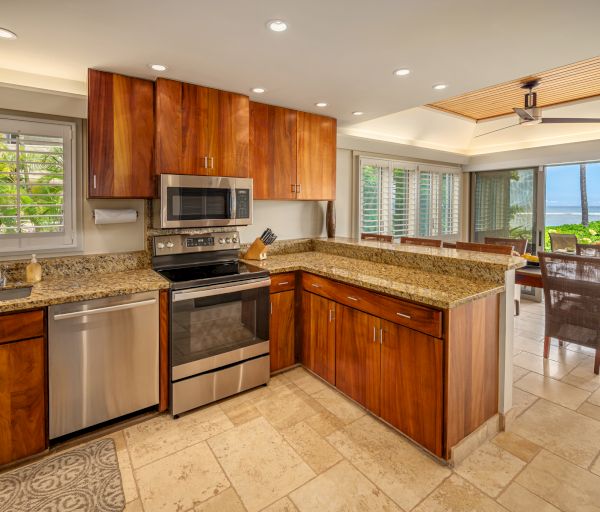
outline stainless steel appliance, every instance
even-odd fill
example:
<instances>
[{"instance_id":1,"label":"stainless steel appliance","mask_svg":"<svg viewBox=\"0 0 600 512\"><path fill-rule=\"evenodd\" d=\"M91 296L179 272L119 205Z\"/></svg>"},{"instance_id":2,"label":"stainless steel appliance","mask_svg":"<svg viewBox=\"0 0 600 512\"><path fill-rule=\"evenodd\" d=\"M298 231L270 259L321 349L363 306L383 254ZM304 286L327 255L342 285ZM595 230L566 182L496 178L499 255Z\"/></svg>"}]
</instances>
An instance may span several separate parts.
<instances>
[{"instance_id":1,"label":"stainless steel appliance","mask_svg":"<svg viewBox=\"0 0 600 512\"><path fill-rule=\"evenodd\" d=\"M48 333L49 367L49 434L52 439L158 404L158 352L159 346L158 331L159 327L158 292L154 291L58 305L49 307Z\"/></svg>"},{"instance_id":2,"label":"stainless steel appliance","mask_svg":"<svg viewBox=\"0 0 600 512\"><path fill-rule=\"evenodd\" d=\"M155 200L153 204L153 224L155 228L175 228L221 226L233 226L248 225L252 223L253 179L247 178L161 174L160 179L159 199Z\"/></svg>"},{"instance_id":3,"label":"stainless steel appliance","mask_svg":"<svg viewBox=\"0 0 600 512\"><path fill-rule=\"evenodd\" d=\"M171 282L170 319L171 413L175 416L183 412L268 382L270 374L269 335L269 294L270 278L266 271L239 261L239 237L236 231L201 235L167 235L154 238L153 268Z\"/></svg>"}]
</instances>

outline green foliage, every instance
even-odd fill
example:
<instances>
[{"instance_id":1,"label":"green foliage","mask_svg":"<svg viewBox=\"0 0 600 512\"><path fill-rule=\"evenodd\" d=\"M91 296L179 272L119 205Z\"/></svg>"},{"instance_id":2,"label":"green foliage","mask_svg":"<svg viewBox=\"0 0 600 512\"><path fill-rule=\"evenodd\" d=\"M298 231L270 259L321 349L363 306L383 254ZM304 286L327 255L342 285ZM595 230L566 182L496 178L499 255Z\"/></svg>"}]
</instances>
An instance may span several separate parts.
<instances>
[{"instance_id":1,"label":"green foliage","mask_svg":"<svg viewBox=\"0 0 600 512\"><path fill-rule=\"evenodd\" d=\"M550 240L549 233L572 234L576 235L579 242L581 243L588 244L600 242L600 221L593 221L586 227L581 224L567 224L559 226L550 226L545 228L545 246L546 250L550 250Z\"/></svg>"}]
</instances>

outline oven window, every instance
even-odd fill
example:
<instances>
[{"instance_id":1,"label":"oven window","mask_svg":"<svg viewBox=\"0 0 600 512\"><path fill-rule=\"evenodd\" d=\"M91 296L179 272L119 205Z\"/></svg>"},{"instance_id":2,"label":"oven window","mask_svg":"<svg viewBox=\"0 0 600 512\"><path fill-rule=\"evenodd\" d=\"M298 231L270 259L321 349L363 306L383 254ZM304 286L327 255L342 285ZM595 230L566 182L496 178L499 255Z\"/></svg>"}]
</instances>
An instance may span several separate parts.
<instances>
[{"instance_id":1,"label":"oven window","mask_svg":"<svg viewBox=\"0 0 600 512\"><path fill-rule=\"evenodd\" d=\"M172 365L176 366L224 353L268 340L269 304L268 287L199 299L186 300L173 303L171 331Z\"/></svg>"},{"instance_id":2,"label":"oven window","mask_svg":"<svg viewBox=\"0 0 600 512\"><path fill-rule=\"evenodd\" d=\"M167 192L167 220L196 220L227 219L231 218L231 189L202 188L180 187L168 187Z\"/></svg>"}]
</instances>

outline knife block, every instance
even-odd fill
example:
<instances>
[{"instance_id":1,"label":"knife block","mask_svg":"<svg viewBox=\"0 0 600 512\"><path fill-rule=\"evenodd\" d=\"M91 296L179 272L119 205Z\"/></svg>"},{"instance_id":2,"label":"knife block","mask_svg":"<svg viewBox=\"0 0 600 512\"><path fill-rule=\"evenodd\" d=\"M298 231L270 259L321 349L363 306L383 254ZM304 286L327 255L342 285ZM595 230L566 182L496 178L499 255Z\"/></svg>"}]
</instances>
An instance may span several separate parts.
<instances>
[{"instance_id":1,"label":"knife block","mask_svg":"<svg viewBox=\"0 0 600 512\"><path fill-rule=\"evenodd\" d=\"M266 259L267 255L268 247L258 237L251 245L243 257L244 259L253 260L262 260Z\"/></svg>"}]
</instances>

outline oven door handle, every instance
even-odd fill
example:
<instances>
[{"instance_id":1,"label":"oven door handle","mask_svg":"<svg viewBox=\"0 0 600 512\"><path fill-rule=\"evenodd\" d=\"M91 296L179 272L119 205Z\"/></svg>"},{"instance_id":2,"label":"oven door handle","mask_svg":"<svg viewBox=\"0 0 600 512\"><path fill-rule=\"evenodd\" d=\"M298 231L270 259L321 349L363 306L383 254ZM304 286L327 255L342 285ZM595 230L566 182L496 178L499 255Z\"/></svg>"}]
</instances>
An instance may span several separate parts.
<instances>
[{"instance_id":1,"label":"oven door handle","mask_svg":"<svg viewBox=\"0 0 600 512\"><path fill-rule=\"evenodd\" d=\"M235 283L211 286L199 289L197 288L189 290L177 291L173 292L172 297L173 302L177 302L187 300L221 295L254 289L258 288L269 287L271 283L270 278L260 278L262 279L249 280L240 284L239 283Z\"/></svg>"}]
</instances>

